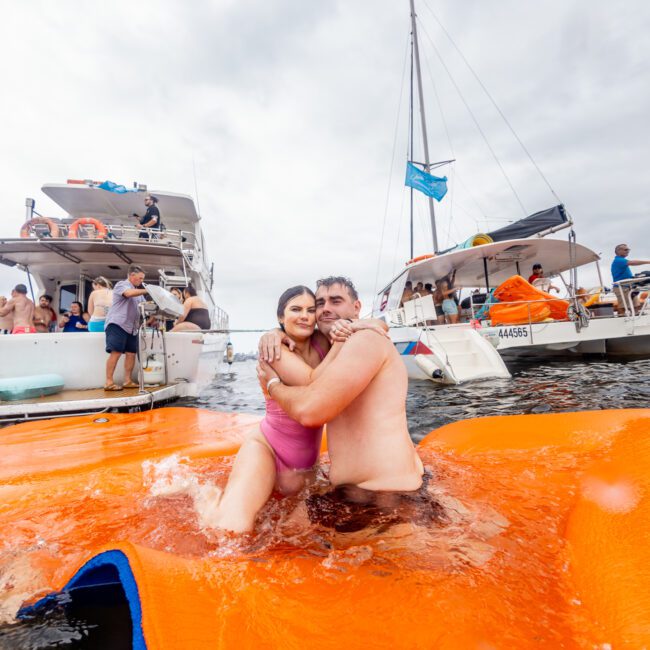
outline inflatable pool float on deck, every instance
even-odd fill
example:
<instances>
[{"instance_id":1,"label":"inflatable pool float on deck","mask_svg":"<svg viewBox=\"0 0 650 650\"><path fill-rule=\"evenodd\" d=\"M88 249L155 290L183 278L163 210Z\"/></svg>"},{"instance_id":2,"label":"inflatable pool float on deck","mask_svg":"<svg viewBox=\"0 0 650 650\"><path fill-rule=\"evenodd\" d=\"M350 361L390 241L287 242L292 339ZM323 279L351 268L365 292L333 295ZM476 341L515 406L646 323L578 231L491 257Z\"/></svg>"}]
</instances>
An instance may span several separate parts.
<instances>
[{"instance_id":1,"label":"inflatable pool float on deck","mask_svg":"<svg viewBox=\"0 0 650 650\"><path fill-rule=\"evenodd\" d=\"M322 530L298 544L291 538L224 556L204 532L198 530L189 505L181 499L152 499L143 476L143 463L162 461L177 453L201 480L224 484L239 442L257 418L173 407L139 414L73 418L5 428L0 453L3 540L13 559L0 568L13 579L4 585L4 603L23 604L22 617L47 603L47 594L112 582L121 584L131 612L134 648L484 648L639 648L650 645L650 409L494 417L457 422L430 433L418 447L432 474L432 491L452 516L449 523L427 530L408 525L361 537ZM259 528L274 528L282 501L272 500Z\"/></svg>"}]
</instances>

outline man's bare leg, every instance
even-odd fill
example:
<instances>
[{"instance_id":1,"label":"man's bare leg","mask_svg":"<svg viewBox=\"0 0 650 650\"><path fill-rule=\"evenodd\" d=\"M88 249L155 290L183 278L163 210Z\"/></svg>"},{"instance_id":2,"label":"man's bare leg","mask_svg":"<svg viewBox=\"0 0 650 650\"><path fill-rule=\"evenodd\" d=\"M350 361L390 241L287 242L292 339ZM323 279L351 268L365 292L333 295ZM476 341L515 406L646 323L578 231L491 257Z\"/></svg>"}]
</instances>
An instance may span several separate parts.
<instances>
[{"instance_id":1,"label":"man's bare leg","mask_svg":"<svg viewBox=\"0 0 650 650\"><path fill-rule=\"evenodd\" d=\"M125 372L124 383L128 384L132 382L132 375L135 363L136 354L127 352L125 354Z\"/></svg>"},{"instance_id":2,"label":"man's bare leg","mask_svg":"<svg viewBox=\"0 0 650 650\"><path fill-rule=\"evenodd\" d=\"M109 386L114 384L114 375L116 368L118 362L120 358L122 353L118 352L111 352L107 360L106 365L106 379L105 386Z\"/></svg>"},{"instance_id":3,"label":"man's bare leg","mask_svg":"<svg viewBox=\"0 0 650 650\"><path fill-rule=\"evenodd\" d=\"M272 492L276 478L275 456L260 432L255 432L244 442L238 453L227 484L215 514L210 519L209 525L238 533L252 531L258 513L267 501Z\"/></svg>"}]
</instances>

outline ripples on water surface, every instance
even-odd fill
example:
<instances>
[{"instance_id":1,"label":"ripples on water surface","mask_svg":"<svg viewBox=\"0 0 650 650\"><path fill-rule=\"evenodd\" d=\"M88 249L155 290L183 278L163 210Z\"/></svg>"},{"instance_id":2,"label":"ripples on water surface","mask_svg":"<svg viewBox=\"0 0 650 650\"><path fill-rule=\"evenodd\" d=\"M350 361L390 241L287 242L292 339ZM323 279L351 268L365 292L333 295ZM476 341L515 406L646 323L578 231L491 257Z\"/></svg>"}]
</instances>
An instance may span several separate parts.
<instances>
[{"instance_id":1,"label":"ripples on water surface","mask_svg":"<svg viewBox=\"0 0 650 650\"><path fill-rule=\"evenodd\" d=\"M605 409L646 407L650 401L650 360L632 361L627 363L604 361L571 361L538 362L520 361L507 363L514 378L473 382L459 386L438 386L426 381L408 383L407 416L413 441L419 441L430 431L448 423L467 418L500 415ZM264 413L264 404L255 373L255 362L249 361L224 367L215 381L198 399L185 401L184 405L219 410L258 413Z\"/></svg>"}]
</instances>

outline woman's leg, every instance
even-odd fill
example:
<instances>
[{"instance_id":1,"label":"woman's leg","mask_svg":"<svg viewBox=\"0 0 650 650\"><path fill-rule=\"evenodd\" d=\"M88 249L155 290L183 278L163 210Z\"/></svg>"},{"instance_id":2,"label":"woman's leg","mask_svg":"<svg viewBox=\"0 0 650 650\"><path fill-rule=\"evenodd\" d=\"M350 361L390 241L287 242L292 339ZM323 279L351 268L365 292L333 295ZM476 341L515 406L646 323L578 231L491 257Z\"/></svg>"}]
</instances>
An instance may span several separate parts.
<instances>
[{"instance_id":1,"label":"woman's leg","mask_svg":"<svg viewBox=\"0 0 650 650\"><path fill-rule=\"evenodd\" d=\"M185 322L181 322L174 326L171 330L171 332L186 331L197 331L201 329L199 326L193 323Z\"/></svg>"},{"instance_id":2,"label":"woman's leg","mask_svg":"<svg viewBox=\"0 0 650 650\"><path fill-rule=\"evenodd\" d=\"M259 430L244 442L238 453L227 484L220 501L215 516L211 518L210 525L235 532L247 532L252 530L258 513L267 501L272 492L276 478L275 455Z\"/></svg>"}]
</instances>

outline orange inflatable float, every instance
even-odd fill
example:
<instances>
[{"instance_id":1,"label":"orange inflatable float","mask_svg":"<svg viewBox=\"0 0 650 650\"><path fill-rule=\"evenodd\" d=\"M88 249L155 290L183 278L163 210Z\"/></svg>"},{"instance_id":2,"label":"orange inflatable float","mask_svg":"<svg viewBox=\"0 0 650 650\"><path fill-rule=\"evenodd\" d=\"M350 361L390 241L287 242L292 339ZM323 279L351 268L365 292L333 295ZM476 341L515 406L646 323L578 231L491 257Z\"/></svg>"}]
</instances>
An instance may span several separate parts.
<instances>
[{"instance_id":1,"label":"orange inflatable float","mask_svg":"<svg viewBox=\"0 0 650 650\"><path fill-rule=\"evenodd\" d=\"M648 647L650 640L650 409L492 417L457 422L432 432L419 445L420 454L431 473L430 492L446 513L444 521L427 527L407 522L351 533L338 533L303 522L299 514L300 499L272 499L261 514L256 534L243 540L200 529L192 503L184 496L153 496L151 471L165 467L204 484L223 486L243 436L257 417L168 407L144 413L89 416L18 425L4 429L0 451L2 552L0 556L1 614L21 609L22 618L45 606L42 597L61 590L90 600L97 585L120 584L132 622L132 642L135 649L270 648L589 648Z\"/></svg>"},{"instance_id":2,"label":"orange inflatable float","mask_svg":"<svg viewBox=\"0 0 650 650\"><path fill-rule=\"evenodd\" d=\"M533 314L533 304L546 305L549 309L549 315L539 320L549 317L558 320L567 319L568 301L559 299L534 287L519 275L515 275L502 283L494 292L494 297L502 303L514 303L529 302ZM506 317L521 319L519 320L501 320L501 323L515 324L528 322L528 305L508 305L512 307L524 308L505 313ZM492 307L489 312L492 318ZM499 308L494 313L499 314ZM540 314L540 310L535 310Z\"/></svg>"},{"instance_id":3,"label":"orange inflatable float","mask_svg":"<svg viewBox=\"0 0 650 650\"><path fill-rule=\"evenodd\" d=\"M108 231L107 227L98 219L87 217L82 217L75 220L69 227L68 238L75 239L79 237L79 230L81 226L92 225L95 231L95 235L93 238L98 239L102 239L106 238Z\"/></svg>"},{"instance_id":4,"label":"orange inflatable float","mask_svg":"<svg viewBox=\"0 0 650 650\"><path fill-rule=\"evenodd\" d=\"M489 311L491 323L494 326L526 323L531 322L535 323L543 321L550 317L551 310L545 302L533 302L521 304L504 304L498 303L491 305Z\"/></svg>"}]
</instances>

